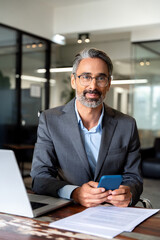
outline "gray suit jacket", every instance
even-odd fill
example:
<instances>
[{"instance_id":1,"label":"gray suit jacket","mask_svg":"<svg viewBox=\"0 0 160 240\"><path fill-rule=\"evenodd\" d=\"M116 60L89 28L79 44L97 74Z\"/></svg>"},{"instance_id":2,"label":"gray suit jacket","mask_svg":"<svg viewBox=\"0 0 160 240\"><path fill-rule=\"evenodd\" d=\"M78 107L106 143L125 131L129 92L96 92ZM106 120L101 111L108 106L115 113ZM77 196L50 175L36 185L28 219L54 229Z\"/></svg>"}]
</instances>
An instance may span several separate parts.
<instances>
[{"instance_id":1,"label":"gray suit jacket","mask_svg":"<svg viewBox=\"0 0 160 240\"><path fill-rule=\"evenodd\" d=\"M39 121L37 142L35 146L31 174L33 181L33 191L39 194L44 194L54 196L58 196L57 193L59 189L68 184L81 186L83 184L91 180L98 181L102 175L123 174L123 185L131 186L132 198L132 205L136 204L142 191L143 186L140 168L140 155L139 151L140 145L136 124L133 118L119 112L110 108L105 105L104 117L102 124L102 135L100 149L95 173L93 177L82 141L74 106L75 98L66 105L52 109L47 110L42 113Z\"/></svg>"}]
</instances>

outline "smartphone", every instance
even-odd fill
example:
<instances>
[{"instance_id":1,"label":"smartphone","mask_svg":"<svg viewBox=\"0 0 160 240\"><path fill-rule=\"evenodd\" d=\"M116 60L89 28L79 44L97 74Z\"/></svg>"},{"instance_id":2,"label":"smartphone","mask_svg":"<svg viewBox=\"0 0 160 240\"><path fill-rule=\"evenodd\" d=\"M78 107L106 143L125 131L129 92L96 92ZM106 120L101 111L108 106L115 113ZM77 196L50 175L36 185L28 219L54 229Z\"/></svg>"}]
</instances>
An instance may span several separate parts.
<instances>
[{"instance_id":1,"label":"smartphone","mask_svg":"<svg viewBox=\"0 0 160 240\"><path fill-rule=\"evenodd\" d=\"M122 181L122 175L105 175L103 176L102 176L99 182L98 187L102 187L106 189L107 190L113 190L118 189Z\"/></svg>"}]
</instances>

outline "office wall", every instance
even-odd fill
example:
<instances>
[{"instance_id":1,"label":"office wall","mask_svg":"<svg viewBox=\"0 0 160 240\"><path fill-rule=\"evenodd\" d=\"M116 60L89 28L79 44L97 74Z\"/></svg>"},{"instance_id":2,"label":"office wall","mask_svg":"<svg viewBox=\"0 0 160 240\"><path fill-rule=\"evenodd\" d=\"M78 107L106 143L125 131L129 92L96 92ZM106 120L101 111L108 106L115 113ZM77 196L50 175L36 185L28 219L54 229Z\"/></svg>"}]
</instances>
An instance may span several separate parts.
<instances>
[{"instance_id":1,"label":"office wall","mask_svg":"<svg viewBox=\"0 0 160 240\"><path fill-rule=\"evenodd\" d=\"M105 31L109 33L130 31L133 35L133 41L148 40L160 39L160 34L158 30L160 26L160 16L159 12L160 6L160 0L120 0L122 1L112 0L82 1L75 1L71 2L66 0L63 5L57 4L58 1L44 0L4 0L0 0L0 22L7 25L26 31L46 38L51 40L53 35L57 33L68 34L68 35L82 32L99 31L97 32Z\"/></svg>"},{"instance_id":2,"label":"office wall","mask_svg":"<svg viewBox=\"0 0 160 240\"><path fill-rule=\"evenodd\" d=\"M49 39L51 39L53 35L53 6L50 1L38 0L0 0L0 23L31 33Z\"/></svg>"},{"instance_id":3,"label":"office wall","mask_svg":"<svg viewBox=\"0 0 160 240\"><path fill-rule=\"evenodd\" d=\"M55 8L54 13L54 20L53 24L55 33L62 33L62 34L79 32L107 30L108 32L117 31L130 30L128 31L135 30L139 27L152 26L160 24L160 16L159 12L160 6L160 0L120 0L122 1L115 0L100 0L82 4L81 3L71 6L66 6ZM63 23L65 18L65 24Z\"/></svg>"},{"instance_id":4,"label":"office wall","mask_svg":"<svg viewBox=\"0 0 160 240\"><path fill-rule=\"evenodd\" d=\"M85 48L89 48L92 47L100 49L104 51L110 56L112 60L120 60L131 59L131 45L130 38L129 34L126 38L122 39L113 40L101 42L91 42L87 44L76 44L78 43L72 44L67 44L69 45L59 47L59 51L57 51L57 62L61 63L61 66L72 66L72 62L74 58L75 55L80 51Z\"/></svg>"}]
</instances>

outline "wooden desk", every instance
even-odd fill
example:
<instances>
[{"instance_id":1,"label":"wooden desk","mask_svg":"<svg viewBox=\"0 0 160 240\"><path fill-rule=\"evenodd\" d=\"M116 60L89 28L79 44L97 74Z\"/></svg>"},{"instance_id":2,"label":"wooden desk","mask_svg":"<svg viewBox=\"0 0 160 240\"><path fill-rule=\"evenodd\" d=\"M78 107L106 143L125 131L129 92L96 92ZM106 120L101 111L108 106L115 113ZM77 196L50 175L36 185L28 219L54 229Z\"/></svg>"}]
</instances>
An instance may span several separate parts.
<instances>
[{"instance_id":1,"label":"wooden desk","mask_svg":"<svg viewBox=\"0 0 160 240\"><path fill-rule=\"evenodd\" d=\"M69 206L61 208L61 209L54 211L47 215L38 218L32 219L26 218L10 215L4 214L0 214L0 240L27 240L54 239L59 240L68 239L72 240L85 239L103 239L98 237L84 234L80 233L75 233L64 230L60 230L53 228L48 227L49 222L55 221L68 216L72 215L81 211L85 209L85 208L76 204L70 204ZM160 240L160 210L157 214L148 219L142 223L131 232L132 233L124 232L113 239L134 240Z\"/></svg>"},{"instance_id":2,"label":"wooden desk","mask_svg":"<svg viewBox=\"0 0 160 240\"><path fill-rule=\"evenodd\" d=\"M34 149L34 145L24 144L5 144L4 146L9 149L14 150L12 151L17 150L21 150L30 149Z\"/></svg>"}]
</instances>

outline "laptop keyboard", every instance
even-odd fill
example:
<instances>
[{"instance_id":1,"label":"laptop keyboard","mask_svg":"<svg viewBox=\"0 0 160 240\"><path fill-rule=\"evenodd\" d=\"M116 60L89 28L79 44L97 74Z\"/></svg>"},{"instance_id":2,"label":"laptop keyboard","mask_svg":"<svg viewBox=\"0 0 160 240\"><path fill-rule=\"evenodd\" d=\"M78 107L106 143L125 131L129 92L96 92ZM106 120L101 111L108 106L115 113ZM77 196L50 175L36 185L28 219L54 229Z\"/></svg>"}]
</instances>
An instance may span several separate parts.
<instances>
[{"instance_id":1,"label":"laptop keyboard","mask_svg":"<svg viewBox=\"0 0 160 240\"><path fill-rule=\"evenodd\" d=\"M34 210L41 207L48 205L48 204L41 203L35 202L30 202L31 204L32 209Z\"/></svg>"}]
</instances>

